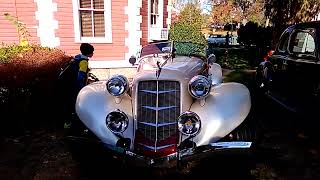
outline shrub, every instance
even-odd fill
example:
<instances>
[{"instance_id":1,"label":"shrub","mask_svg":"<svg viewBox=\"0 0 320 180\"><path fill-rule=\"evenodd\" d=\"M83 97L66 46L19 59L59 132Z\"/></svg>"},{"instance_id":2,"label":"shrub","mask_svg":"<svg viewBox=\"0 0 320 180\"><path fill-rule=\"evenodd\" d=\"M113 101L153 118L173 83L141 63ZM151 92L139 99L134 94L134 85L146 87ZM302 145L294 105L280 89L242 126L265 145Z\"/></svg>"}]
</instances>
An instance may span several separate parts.
<instances>
[{"instance_id":1,"label":"shrub","mask_svg":"<svg viewBox=\"0 0 320 180\"><path fill-rule=\"evenodd\" d=\"M6 47L0 48L0 52L4 51L7 52L11 52L6 55L7 59L6 60L0 59L0 83L1 87L23 87L36 81L51 80L55 79L58 72L61 66L68 60L70 60L71 57L64 54L64 52L60 50L43 47L36 45L28 46L12 45Z\"/></svg>"},{"instance_id":2,"label":"shrub","mask_svg":"<svg viewBox=\"0 0 320 180\"><path fill-rule=\"evenodd\" d=\"M28 51L31 48L28 46L29 47L17 45L13 44L15 45L6 46L2 45L4 46L0 47L0 62L1 64L5 63L9 63L12 58L17 55L24 52Z\"/></svg>"},{"instance_id":3,"label":"shrub","mask_svg":"<svg viewBox=\"0 0 320 180\"><path fill-rule=\"evenodd\" d=\"M58 74L61 67L65 62L70 60L71 58L58 49L45 48L37 45L28 45L23 47L18 45L13 45L0 48L0 52L11 52L9 53L0 55L0 106L2 125L0 131L9 133L18 132L22 130L38 126L47 125L51 123L56 123L55 121L58 114L57 109L59 106L58 98L57 80ZM7 58L4 61L3 57ZM32 121L27 121L28 118Z\"/></svg>"},{"instance_id":4,"label":"shrub","mask_svg":"<svg viewBox=\"0 0 320 180\"><path fill-rule=\"evenodd\" d=\"M273 29L270 27L264 27L260 26L256 23L249 21L245 26L241 25L240 29L238 31L238 42L241 44L248 46L255 45L258 47L269 47L271 46L272 36Z\"/></svg>"},{"instance_id":5,"label":"shrub","mask_svg":"<svg viewBox=\"0 0 320 180\"><path fill-rule=\"evenodd\" d=\"M202 50L201 54L205 55L205 50L207 42L203 34L202 33L202 28L204 24L204 20L202 15L201 14L201 10L199 6L197 4L189 3L183 8L178 17L178 20L172 24L169 34L169 39L174 41L181 42L188 42L198 44L200 49Z\"/></svg>"},{"instance_id":6,"label":"shrub","mask_svg":"<svg viewBox=\"0 0 320 180\"><path fill-rule=\"evenodd\" d=\"M205 45L206 43L205 37L203 36L202 32L197 30L198 29L193 28L193 26L189 24L185 24L180 22L174 23L170 30L170 39L175 41L182 42L190 42L198 44L202 44Z\"/></svg>"}]
</instances>

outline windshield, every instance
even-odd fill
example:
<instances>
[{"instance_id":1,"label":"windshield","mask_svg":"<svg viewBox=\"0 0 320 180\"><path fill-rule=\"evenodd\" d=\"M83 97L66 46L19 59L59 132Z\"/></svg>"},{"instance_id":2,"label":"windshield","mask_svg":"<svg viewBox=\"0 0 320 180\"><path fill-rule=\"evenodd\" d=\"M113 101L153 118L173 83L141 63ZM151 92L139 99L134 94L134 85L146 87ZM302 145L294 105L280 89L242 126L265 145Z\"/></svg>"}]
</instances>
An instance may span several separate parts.
<instances>
[{"instance_id":1,"label":"windshield","mask_svg":"<svg viewBox=\"0 0 320 180\"><path fill-rule=\"evenodd\" d=\"M197 44L189 42L175 42L169 41L171 42L164 42L149 44L145 46L141 49L140 56L141 57L147 56L150 55L154 55L152 56L163 54L172 53L171 48L172 50L172 42L173 44L173 50L176 56L177 55L182 55L180 56L187 55L187 56L192 55L205 56L205 45Z\"/></svg>"},{"instance_id":2,"label":"windshield","mask_svg":"<svg viewBox=\"0 0 320 180\"><path fill-rule=\"evenodd\" d=\"M157 55L167 53L171 53L171 47L172 43L170 42L160 42L162 43L157 43L149 44L145 46L141 49L140 57L142 57L150 55Z\"/></svg>"},{"instance_id":3,"label":"windshield","mask_svg":"<svg viewBox=\"0 0 320 180\"><path fill-rule=\"evenodd\" d=\"M191 42L174 42L174 47L176 51L176 55L192 55L205 56L205 45L193 43Z\"/></svg>"}]
</instances>

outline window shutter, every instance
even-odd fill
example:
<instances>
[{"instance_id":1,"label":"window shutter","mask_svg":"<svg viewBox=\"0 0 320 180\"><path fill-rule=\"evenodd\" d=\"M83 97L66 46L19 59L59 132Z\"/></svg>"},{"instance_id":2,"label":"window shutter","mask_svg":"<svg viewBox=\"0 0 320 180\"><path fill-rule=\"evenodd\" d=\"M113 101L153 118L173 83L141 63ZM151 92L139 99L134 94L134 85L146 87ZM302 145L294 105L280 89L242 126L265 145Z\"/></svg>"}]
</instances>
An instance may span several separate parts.
<instances>
[{"instance_id":1,"label":"window shutter","mask_svg":"<svg viewBox=\"0 0 320 180\"><path fill-rule=\"evenodd\" d=\"M104 9L104 0L93 0L93 8L96 9Z\"/></svg>"},{"instance_id":2,"label":"window shutter","mask_svg":"<svg viewBox=\"0 0 320 180\"><path fill-rule=\"evenodd\" d=\"M91 12L89 11L80 11L80 15L81 29L81 36L84 37L91 37L93 36L92 27L92 21Z\"/></svg>"},{"instance_id":3,"label":"window shutter","mask_svg":"<svg viewBox=\"0 0 320 180\"><path fill-rule=\"evenodd\" d=\"M155 5L154 4L155 8L154 13L158 15L158 8L159 4L158 6L158 0L156 0L154 1Z\"/></svg>"},{"instance_id":4,"label":"window shutter","mask_svg":"<svg viewBox=\"0 0 320 180\"><path fill-rule=\"evenodd\" d=\"M104 37L105 35L105 25L104 16L104 12L97 11L95 12L94 13L94 36L97 37Z\"/></svg>"},{"instance_id":5,"label":"window shutter","mask_svg":"<svg viewBox=\"0 0 320 180\"><path fill-rule=\"evenodd\" d=\"M81 37L105 37L105 26L104 1L106 0L79 0L79 16L81 32Z\"/></svg>"},{"instance_id":6,"label":"window shutter","mask_svg":"<svg viewBox=\"0 0 320 180\"><path fill-rule=\"evenodd\" d=\"M80 8L91 8L91 0L80 0Z\"/></svg>"}]
</instances>

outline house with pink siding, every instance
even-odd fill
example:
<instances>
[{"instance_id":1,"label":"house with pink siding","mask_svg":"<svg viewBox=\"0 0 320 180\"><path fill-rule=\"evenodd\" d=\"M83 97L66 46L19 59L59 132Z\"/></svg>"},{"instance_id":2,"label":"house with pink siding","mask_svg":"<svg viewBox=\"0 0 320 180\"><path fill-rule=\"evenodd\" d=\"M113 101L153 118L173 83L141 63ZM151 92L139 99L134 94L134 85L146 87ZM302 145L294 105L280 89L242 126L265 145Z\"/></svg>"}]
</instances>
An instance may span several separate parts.
<instances>
[{"instance_id":1,"label":"house with pink siding","mask_svg":"<svg viewBox=\"0 0 320 180\"><path fill-rule=\"evenodd\" d=\"M79 53L79 47L82 42L91 43L95 48L94 56L90 62L90 68L124 67L129 66L128 60L131 55L135 55L142 46L154 41L165 40L168 38L168 29L171 23L171 0L7 0L5 1L0 1L0 42L7 44L15 43L19 43L19 36L16 28L4 17L3 13L8 13L13 16L17 17L19 21L25 23L30 35L29 42L40 44L43 46L54 47L61 49L71 56Z\"/></svg>"}]
</instances>

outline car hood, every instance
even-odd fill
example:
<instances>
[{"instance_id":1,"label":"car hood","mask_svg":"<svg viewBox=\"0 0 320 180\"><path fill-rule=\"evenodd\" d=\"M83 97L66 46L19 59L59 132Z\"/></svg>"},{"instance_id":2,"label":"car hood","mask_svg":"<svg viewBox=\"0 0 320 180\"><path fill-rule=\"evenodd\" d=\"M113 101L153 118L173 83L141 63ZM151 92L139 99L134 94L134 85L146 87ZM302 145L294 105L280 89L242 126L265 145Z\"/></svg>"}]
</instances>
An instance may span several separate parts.
<instances>
[{"instance_id":1,"label":"car hood","mask_svg":"<svg viewBox=\"0 0 320 180\"><path fill-rule=\"evenodd\" d=\"M138 72L136 77L136 81L138 79L143 80L162 79L166 79L171 80L169 79L178 80L188 80L194 76L199 74L203 69L205 63L199 58L195 57L181 56L177 56L179 57L175 57L172 61L171 59L164 63L163 64L164 60L158 59L160 58L151 57L144 59L138 68ZM161 69L159 73L159 69L157 65L157 61L161 62L160 63Z\"/></svg>"}]
</instances>

